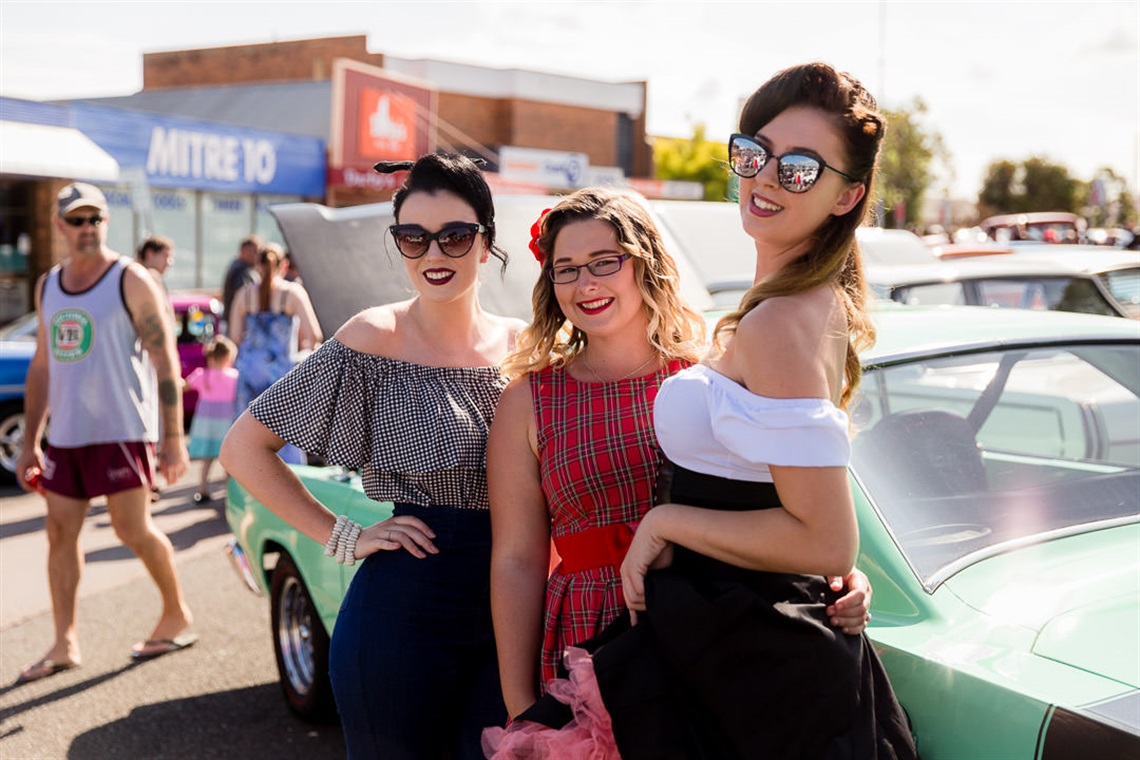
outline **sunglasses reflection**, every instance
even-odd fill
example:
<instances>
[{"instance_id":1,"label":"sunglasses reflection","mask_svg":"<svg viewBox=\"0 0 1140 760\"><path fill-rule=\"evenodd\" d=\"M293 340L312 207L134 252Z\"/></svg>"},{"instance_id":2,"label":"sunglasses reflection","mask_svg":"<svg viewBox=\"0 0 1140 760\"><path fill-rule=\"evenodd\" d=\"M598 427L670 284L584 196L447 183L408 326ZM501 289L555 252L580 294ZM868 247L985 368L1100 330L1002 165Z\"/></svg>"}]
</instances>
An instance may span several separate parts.
<instances>
[{"instance_id":1,"label":"sunglasses reflection","mask_svg":"<svg viewBox=\"0 0 1140 760\"><path fill-rule=\"evenodd\" d=\"M487 230L483 225L475 223L452 223L433 233L416 224L401 224L393 225L389 228L399 252L406 258L419 258L425 255L431 244L434 240L443 254L452 258L460 258L466 255L472 248L477 235Z\"/></svg>"},{"instance_id":2,"label":"sunglasses reflection","mask_svg":"<svg viewBox=\"0 0 1140 760\"><path fill-rule=\"evenodd\" d=\"M751 178L757 176L770 159L775 157L777 168L777 180L782 188L793 193L803 193L811 189L826 168L855 183L859 180L829 165L820 158L803 153L791 152L779 156L773 157L765 147L752 138L741 134L733 134L729 142L729 165L733 172L742 178Z\"/></svg>"}]
</instances>

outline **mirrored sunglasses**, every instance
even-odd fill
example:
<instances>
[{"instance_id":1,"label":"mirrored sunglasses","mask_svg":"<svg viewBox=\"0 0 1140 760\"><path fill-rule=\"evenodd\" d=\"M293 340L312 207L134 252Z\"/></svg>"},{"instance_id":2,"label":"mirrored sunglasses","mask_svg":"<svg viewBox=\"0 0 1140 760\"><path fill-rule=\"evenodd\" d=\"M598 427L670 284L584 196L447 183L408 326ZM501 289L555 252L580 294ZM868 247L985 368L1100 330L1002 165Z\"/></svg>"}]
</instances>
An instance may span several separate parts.
<instances>
[{"instance_id":1,"label":"mirrored sunglasses","mask_svg":"<svg viewBox=\"0 0 1140 760\"><path fill-rule=\"evenodd\" d=\"M63 222L71 227L80 228L85 224L90 223L93 227L97 227L101 225L105 219L102 215L98 214L87 216L70 216L62 217Z\"/></svg>"},{"instance_id":2,"label":"mirrored sunglasses","mask_svg":"<svg viewBox=\"0 0 1140 760\"><path fill-rule=\"evenodd\" d=\"M855 182L861 181L831 166L818 157L806 153L789 152L775 158L777 163L777 176L780 186L789 192L796 193L804 193L811 189L819 178L824 169L829 169L850 181ZM754 139L744 134L732 134L728 147L729 164L733 172L741 177L749 178L755 177L773 156L760 144Z\"/></svg>"},{"instance_id":3,"label":"mirrored sunglasses","mask_svg":"<svg viewBox=\"0 0 1140 760\"><path fill-rule=\"evenodd\" d=\"M582 269L586 269L594 276L603 277L615 274L621 269L625 261L630 258L632 254L622 254L618 255L601 257L582 265L554 265L547 273L549 278L556 284L569 284L578 280Z\"/></svg>"},{"instance_id":4,"label":"mirrored sunglasses","mask_svg":"<svg viewBox=\"0 0 1140 760\"><path fill-rule=\"evenodd\" d=\"M430 233L417 224L403 224L391 225L389 229L400 253L403 257L411 259L419 258L426 254L432 241L436 242L443 254L452 258L461 258L471 251L476 235L486 232L486 228L481 224L456 222L445 226L437 232Z\"/></svg>"}]
</instances>

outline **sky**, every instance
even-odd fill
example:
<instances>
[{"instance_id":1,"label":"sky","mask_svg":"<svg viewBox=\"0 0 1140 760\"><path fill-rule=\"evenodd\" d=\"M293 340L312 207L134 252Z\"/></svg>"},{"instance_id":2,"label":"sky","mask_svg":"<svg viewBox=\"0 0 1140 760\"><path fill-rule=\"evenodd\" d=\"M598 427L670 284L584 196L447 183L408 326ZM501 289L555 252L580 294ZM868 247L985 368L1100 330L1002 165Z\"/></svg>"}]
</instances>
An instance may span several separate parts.
<instances>
[{"instance_id":1,"label":"sky","mask_svg":"<svg viewBox=\"0 0 1140 760\"><path fill-rule=\"evenodd\" d=\"M500 68L519 68L610 81L648 81L647 127L652 135L687 136L701 122L711 138L728 139L743 99L776 71L797 63L822 59L859 77L885 108L911 108L918 97L928 108L922 123L941 136L951 158L949 171L940 169L935 194L974 199L990 161L1040 156L1067 167L1074 177L1088 181L1101 166L1111 166L1140 196L1140 0L937 2L916 0L828 2L617 1L432 2L243 0L150 0L146 2L26 0L0 0L0 95L38 100L123 95L142 89L142 53L329 36L367 34L369 51L405 58L430 58Z\"/></svg>"}]
</instances>

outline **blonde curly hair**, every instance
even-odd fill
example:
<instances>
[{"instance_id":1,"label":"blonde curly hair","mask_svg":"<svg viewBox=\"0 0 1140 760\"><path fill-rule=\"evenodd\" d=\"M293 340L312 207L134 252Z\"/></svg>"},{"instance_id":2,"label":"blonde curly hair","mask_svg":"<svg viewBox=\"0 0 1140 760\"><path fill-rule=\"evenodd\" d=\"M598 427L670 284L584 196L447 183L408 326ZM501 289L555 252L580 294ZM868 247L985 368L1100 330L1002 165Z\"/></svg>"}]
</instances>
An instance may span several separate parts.
<instances>
[{"instance_id":1,"label":"blonde curly hair","mask_svg":"<svg viewBox=\"0 0 1140 760\"><path fill-rule=\"evenodd\" d=\"M562 229L571 223L588 220L602 220L614 229L619 249L630 256L648 320L647 341L667 360L697 361L704 347L705 322L684 300L679 291L678 270L646 208L633 195L601 188L585 188L565 197L539 220L540 233L535 243L543 257L542 271L533 291L533 321L519 336L516 350L503 361L503 375L513 377L540 370L550 365L564 365L584 350L588 343L588 335L570 322L559 306L549 274L555 241Z\"/></svg>"}]
</instances>

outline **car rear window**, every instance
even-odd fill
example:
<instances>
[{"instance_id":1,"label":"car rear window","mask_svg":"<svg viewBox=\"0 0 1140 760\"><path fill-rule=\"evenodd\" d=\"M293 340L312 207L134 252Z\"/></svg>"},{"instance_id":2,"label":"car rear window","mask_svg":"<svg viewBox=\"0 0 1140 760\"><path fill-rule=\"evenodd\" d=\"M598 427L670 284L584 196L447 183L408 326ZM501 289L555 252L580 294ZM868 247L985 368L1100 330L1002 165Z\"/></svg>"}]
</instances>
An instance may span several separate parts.
<instances>
[{"instance_id":1,"label":"car rear window","mask_svg":"<svg viewBox=\"0 0 1140 760\"><path fill-rule=\"evenodd\" d=\"M1019 348L913 361L867 371L852 415L860 431L853 442L852 468L874 508L878 510L921 580L930 588L980 557L1051 534L1089 530L1105 521L1138 518L1140 503L1140 343Z\"/></svg>"}]
</instances>

